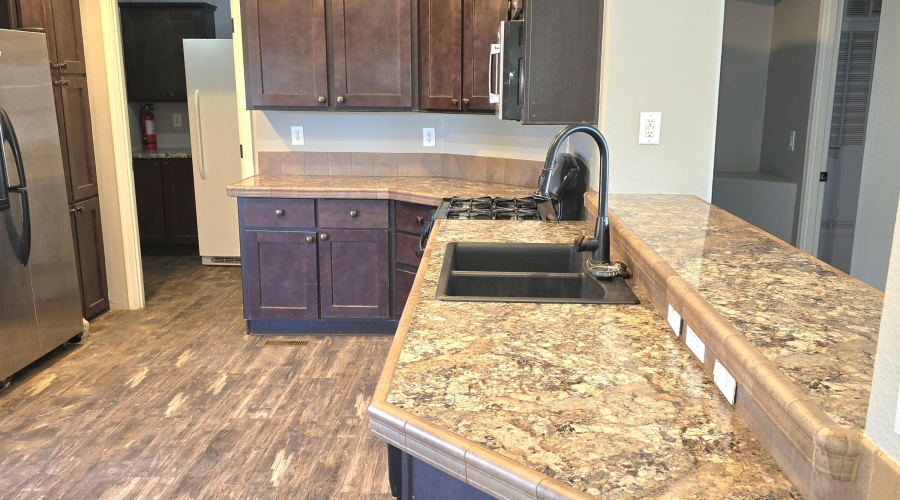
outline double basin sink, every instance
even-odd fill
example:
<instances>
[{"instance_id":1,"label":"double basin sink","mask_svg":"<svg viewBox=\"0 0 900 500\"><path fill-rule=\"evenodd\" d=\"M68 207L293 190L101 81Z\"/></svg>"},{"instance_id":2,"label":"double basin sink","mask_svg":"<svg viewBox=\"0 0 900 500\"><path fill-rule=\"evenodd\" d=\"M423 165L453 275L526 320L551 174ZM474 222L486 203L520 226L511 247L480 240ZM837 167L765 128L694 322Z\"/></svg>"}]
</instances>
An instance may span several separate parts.
<instances>
[{"instance_id":1,"label":"double basin sink","mask_svg":"<svg viewBox=\"0 0 900 500\"><path fill-rule=\"evenodd\" d=\"M572 244L483 243L454 242L448 244L440 277L438 282L436 299L448 301L502 302L608 304L639 304L638 300L627 281L621 277L599 280L586 272L584 266L585 260L591 257L590 252L577 252Z\"/></svg>"}]
</instances>

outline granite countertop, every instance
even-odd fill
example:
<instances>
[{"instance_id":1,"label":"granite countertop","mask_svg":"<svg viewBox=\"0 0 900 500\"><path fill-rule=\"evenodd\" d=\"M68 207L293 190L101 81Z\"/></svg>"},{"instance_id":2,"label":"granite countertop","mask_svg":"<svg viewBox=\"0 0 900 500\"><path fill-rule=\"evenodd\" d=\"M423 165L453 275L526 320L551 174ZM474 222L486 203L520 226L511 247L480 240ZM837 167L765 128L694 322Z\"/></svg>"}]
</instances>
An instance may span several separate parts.
<instances>
[{"instance_id":1,"label":"granite countertop","mask_svg":"<svg viewBox=\"0 0 900 500\"><path fill-rule=\"evenodd\" d=\"M839 425L860 431L864 430L872 380L875 353L884 297L882 293L807 255L718 208L692 196L611 194L610 205L615 214L745 336L764 355L822 410Z\"/></svg>"},{"instance_id":2,"label":"granite countertop","mask_svg":"<svg viewBox=\"0 0 900 500\"><path fill-rule=\"evenodd\" d=\"M461 442L477 445L572 488L562 495L580 492L605 498L792 498L800 496L767 452L711 382L688 349L675 337L640 289L636 290L644 303L634 306L559 304L444 302L435 300L436 285L448 241L569 242L583 231L592 231L588 223L548 223L497 221L439 221L395 341L396 358L390 358L372 405L373 431L380 405L396 408L411 419L402 427L408 435L418 418L462 438ZM468 481L472 478L471 450L465 452ZM544 483L538 477L536 490Z\"/></svg>"},{"instance_id":3,"label":"granite countertop","mask_svg":"<svg viewBox=\"0 0 900 500\"><path fill-rule=\"evenodd\" d=\"M387 199L433 205L439 204L442 198L452 196L503 196L510 197L531 195L533 190L522 186L438 177L376 177L354 176L314 176L265 174L252 176L227 187L228 196L239 197L307 198L332 198Z\"/></svg>"},{"instance_id":4,"label":"granite countertop","mask_svg":"<svg viewBox=\"0 0 900 500\"><path fill-rule=\"evenodd\" d=\"M188 159L192 158L192 152L191 148L160 148L156 149L137 149L132 151L132 159L170 159L179 158Z\"/></svg>"}]
</instances>

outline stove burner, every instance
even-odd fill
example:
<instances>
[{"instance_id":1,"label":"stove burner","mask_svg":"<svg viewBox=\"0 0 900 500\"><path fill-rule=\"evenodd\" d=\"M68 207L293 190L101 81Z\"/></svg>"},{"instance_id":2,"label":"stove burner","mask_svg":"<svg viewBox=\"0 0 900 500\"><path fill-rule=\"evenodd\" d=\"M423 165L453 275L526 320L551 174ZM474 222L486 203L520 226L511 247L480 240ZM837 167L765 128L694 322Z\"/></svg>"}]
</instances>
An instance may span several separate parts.
<instances>
[{"instance_id":1,"label":"stove burner","mask_svg":"<svg viewBox=\"0 0 900 500\"><path fill-rule=\"evenodd\" d=\"M516 208L517 209L537 209L537 201L532 197L528 198L515 199L513 198L498 198L494 200L494 206L499 209L503 208L510 209Z\"/></svg>"},{"instance_id":2,"label":"stove burner","mask_svg":"<svg viewBox=\"0 0 900 500\"><path fill-rule=\"evenodd\" d=\"M492 212L490 208L484 209L470 209L450 208L447 214L447 218L453 220L492 220Z\"/></svg>"},{"instance_id":3,"label":"stove burner","mask_svg":"<svg viewBox=\"0 0 900 500\"><path fill-rule=\"evenodd\" d=\"M521 209L505 208L499 208L494 211L494 218L497 220L541 220L542 218L540 213L535 209L519 208Z\"/></svg>"},{"instance_id":4,"label":"stove burner","mask_svg":"<svg viewBox=\"0 0 900 500\"><path fill-rule=\"evenodd\" d=\"M455 197L450 200L450 209L477 210L491 210L493 206L492 200L490 197L470 198Z\"/></svg>"}]
</instances>

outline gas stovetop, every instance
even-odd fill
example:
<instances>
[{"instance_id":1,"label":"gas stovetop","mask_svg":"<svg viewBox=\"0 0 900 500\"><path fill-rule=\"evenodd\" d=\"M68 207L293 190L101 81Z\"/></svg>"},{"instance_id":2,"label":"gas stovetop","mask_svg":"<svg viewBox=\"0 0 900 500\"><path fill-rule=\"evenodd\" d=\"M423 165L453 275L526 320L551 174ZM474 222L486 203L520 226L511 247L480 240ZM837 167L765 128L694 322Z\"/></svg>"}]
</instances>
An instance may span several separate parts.
<instances>
[{"instance_id":1,"label":"gas stovetop","mask_svg":"<svg viewBox=\"0 0 900 500\"><path fill-rule=\"evenodd\" d=\"M455 197L443 199L435 214L435 219L468 220L555 220L556 216L553 205L549 200L531 197L522 198L482 197L472 198Z\"/></svg>"}]
</instances>

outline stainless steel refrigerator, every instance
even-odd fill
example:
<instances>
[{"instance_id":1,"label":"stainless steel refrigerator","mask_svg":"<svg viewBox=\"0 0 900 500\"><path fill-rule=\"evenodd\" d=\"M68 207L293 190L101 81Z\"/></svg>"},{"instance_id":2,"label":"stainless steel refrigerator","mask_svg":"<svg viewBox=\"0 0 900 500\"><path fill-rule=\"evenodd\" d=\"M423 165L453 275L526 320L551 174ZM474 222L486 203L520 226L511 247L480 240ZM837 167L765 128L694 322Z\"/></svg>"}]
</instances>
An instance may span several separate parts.
<instances>
[{"instance_id":1,"label":"stainless steel refrigerator","mask_svg":"<svg viewBox=\"0 0 900 500\"><path fill-rule=\"evenodd\" d=\"M45 34L0 30L0 381L6 379L41 356L83 332L80 295L55 108Z\"/></svg>"}]
</instances>

